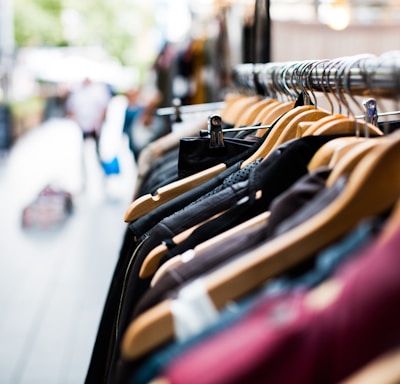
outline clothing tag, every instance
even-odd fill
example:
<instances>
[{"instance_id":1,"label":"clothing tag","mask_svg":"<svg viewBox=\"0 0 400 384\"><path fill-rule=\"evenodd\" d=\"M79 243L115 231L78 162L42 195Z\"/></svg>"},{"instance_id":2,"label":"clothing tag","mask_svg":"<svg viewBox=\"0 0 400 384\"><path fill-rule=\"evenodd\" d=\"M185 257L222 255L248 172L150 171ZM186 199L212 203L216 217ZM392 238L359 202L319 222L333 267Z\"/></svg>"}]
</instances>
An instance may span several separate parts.
<instances>
[{"instance_id":1,"label":"clothing tag","mask_svg":"<svg viewBox=\"0 0 400 384\"><path fill-rule=\"evenodd\" d=\"M182 342L197 334L213 323L218 319L218 313L207 293L205 286L199 278L179 291L177 299L173 300L171 306L174 322L175 334L177 339Z\"/></svg>"},{"instance_id":2,"label":"clothing tag","mask_svg":"<svg viewBox=\"0 0 400 384\"><path fill-rule=\"evenodd\" d=\"M195 252L193 249L190 249L181 254L181 258L182 262L186 263L194 258Z\"/></svg>"}]
</instances>

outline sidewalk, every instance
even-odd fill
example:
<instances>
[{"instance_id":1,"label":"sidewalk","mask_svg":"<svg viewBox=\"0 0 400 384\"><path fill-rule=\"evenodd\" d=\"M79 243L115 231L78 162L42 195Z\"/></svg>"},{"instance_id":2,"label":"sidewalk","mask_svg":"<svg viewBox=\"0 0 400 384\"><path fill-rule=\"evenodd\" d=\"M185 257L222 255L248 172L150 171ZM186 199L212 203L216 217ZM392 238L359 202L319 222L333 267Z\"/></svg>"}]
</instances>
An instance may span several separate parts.
<instances>
[{"instance_id":1,"label":"sidewalk","mask_svg":"<svg viewBox=\"0 0 400 384\"><path fill-rule=\"evenodd\" d=\"M90 357L100 317L125 227L123 220L124 213L130 202L136 174L133 159L125 142L120 156L121 175L104 183L102 172L95 158L94 143L87 142L82 146L80 132L74 124L66 120L51 120L19 140L7 156L0 159L0 234L0 301L2 312L0 319L0 382L5 384L34 383L83 383ZM20 226L22 209L34 199L39 191L48 183L52 183L73 193L74 211L63 227L55 231L29 233ZM85 156L88 172L88 178L85 191L81 192L82 178L82 152Z\"/></svg>"}]
</instances>

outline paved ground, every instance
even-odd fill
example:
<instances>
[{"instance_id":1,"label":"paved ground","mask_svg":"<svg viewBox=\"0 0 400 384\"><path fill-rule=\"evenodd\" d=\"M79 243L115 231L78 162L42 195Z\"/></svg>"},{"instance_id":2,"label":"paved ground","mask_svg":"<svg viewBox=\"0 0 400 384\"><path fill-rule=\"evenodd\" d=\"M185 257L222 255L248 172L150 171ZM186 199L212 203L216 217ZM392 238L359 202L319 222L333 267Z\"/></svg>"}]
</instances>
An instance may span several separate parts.
<instances>
[{"instance_id":1,"label":"paved ground","mask_svg":"<svg viewBox=\"0 0 400 384\"><path fill-rule=\"evenodd\" d=\"M121 175L105 180L95 157L94 143L89 141L82 146L79 129L71 122L54 119L37 128L19 140L8 154L0 159L0 304L1 308L0 325L0 384L37 383L82 383L85 376L99 320L125 227L123 216L132 195L136 171L133 160L124 140L120 151ZM60 230L29 232L21 228L21 211L47 183L52 183L72 192L74 196L74 213ZM82 154L86 164L87 184L82 191Z\"/></svg>"}]
</instances>

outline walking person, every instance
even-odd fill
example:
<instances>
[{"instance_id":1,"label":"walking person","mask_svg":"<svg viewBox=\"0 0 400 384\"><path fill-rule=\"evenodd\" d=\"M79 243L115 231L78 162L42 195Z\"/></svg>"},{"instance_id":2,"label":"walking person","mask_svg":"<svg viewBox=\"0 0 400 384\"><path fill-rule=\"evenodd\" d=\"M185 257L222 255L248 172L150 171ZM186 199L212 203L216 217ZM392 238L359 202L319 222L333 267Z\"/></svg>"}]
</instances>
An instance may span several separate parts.
<instances>
[{"instance_id":1,"label":"walking person","mask_svg":"<svg viewBox=\"0 0 400 384\"><path fill-rule=\"evenodd\" d=\"M99 141L101 133L101 129L105 119L108 104L111 98L111 94L109 88L103 83L93 81L87 76L77 89L73 90L69 95L66 102L66 112L68 117L75 121L82 131L82 136L84 144L89 139L94 141L98 161L100 165ZM84 159L85 155L83 153L83 171L84 177L83 184L85 185L87 177L86 166Z\"/></svg>"}]
</instances>

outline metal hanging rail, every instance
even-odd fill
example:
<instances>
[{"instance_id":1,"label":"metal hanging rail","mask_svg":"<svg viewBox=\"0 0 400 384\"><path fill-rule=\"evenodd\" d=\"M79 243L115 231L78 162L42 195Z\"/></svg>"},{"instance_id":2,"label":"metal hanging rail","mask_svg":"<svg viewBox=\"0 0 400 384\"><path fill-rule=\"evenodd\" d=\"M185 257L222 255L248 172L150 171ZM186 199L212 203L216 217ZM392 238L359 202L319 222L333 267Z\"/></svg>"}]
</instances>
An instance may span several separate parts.
<instances>
[{"instance_id":1,"label":"metal hanging rail","mask_svg":"<svg viewBox=\"0 0 400 384\"><path fill-rule=\"evenodd\" d=\"M191 113L205 112L210 111L214 111L223 108L225 104L224 102L212 102L208 103L187 105L169 107L165 107L157 109L157 115L162 116L167 116L174 115L176 112L177 107L182 114Z\"/></svg>"},{"instance_id":2,"label":"metal hanging rail","mask_svg":"<svg viewBox=\"0 0 400 384\"><path fill-rule=\"evenodd\" d=\"M348 93L354 95L390 98L400 95L400 51L393 51L379 56L369 55L359 55L327 60L314 60L257 64L241 64L234 67L233 72L233 80L236 86L251 90L257 90L261 89L263 94L273 96L277 94L295 95L302 91L331 92Z\"/></svg>"}]
</instances>

